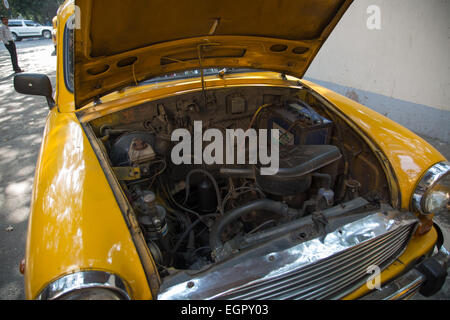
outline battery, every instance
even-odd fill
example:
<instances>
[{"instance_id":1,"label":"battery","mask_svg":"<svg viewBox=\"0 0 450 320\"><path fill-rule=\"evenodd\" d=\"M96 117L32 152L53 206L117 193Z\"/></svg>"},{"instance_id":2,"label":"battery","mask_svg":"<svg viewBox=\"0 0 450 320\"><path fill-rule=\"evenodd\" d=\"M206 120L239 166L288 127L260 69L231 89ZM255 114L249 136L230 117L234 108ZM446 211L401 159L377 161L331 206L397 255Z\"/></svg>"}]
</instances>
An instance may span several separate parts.
<instances>
[{"instance_id":1,"label":"battery","mask_svg":"<svg viewBox=\"0 0 450 320\"><path fill-rule=\"evenodd\" d=\"M278 109L272 110L271 114L268 119L268 129L279 129L279 139L280 145L326 145L330 143L333 122L323 117L313 110L314 109L301 100L293 100L286 103L284 107Z\"/></svg>"}]
</instances>

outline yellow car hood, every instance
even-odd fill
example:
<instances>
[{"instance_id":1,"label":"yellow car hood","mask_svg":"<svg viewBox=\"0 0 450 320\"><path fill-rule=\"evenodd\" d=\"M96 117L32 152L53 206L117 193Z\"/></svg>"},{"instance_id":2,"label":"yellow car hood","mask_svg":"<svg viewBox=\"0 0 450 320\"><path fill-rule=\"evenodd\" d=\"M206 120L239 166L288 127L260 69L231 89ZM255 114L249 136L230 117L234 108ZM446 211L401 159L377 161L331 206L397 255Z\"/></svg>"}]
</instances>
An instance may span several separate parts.
<instances>
[{"instance_id":1,"label":"yellow car hood","mask_svg":"<svg viewBox=\"0 0 450 320\"><path fill-rule=\"evenodd\" d=\"M217 67L255 68L282 72L299 77L303 76L322 45L350 5L353 0L230 0L222 1L200 0L135 0L131 1L115 0L75 0L77 16L75 35L75 99L77 109L95 98L129 85L151 77L189 69Z\"/></svg>"}]
</instances>

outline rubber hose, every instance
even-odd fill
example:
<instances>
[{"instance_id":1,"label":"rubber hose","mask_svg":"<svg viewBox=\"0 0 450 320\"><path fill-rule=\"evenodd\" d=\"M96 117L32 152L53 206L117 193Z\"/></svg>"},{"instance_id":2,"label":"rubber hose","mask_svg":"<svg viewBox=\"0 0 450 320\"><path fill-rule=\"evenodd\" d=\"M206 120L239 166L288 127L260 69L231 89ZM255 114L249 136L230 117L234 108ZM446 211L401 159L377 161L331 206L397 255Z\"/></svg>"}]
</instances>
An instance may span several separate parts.
<instances>
[{"instance_id":1,"label":"rubber hose","mask_svg":"<svg viewBox=\"0 0 450 320\"><path fill-rule=\"evenodd\" d=\"M284 203L271 200L267 199L262 199L247 204L238 208L229 211L216 221L214 225L212 226L210 234L210 246L212 250L214 250L222 247L223 245L221 238L222 233L226 225L246 214L252 211L257 210L261 210L275 212L279 212L283 214L292 215L296 215L298 212L298 210L290 208Z\"/></svg>"}]
</instances>

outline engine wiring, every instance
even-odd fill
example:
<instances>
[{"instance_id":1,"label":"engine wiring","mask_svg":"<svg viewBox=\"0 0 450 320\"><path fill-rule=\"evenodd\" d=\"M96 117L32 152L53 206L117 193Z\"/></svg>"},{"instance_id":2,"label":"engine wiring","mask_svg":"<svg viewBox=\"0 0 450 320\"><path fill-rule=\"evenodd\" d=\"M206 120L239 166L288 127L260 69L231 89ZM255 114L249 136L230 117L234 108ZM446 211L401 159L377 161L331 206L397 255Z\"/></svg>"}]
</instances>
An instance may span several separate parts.
<instances>
[{"instance_id":1,"label":"engine wiring","mask_svg":"<svg viewBox=\"0 0 450 320\"><path fill-rule=\"evenodd\" d=\"M201 92L192 93L193 98L177 97L152 103L135 110L136 114L119 117L111 124L98 124L97 132L105 134L102 141L114 167L140 168L135 178L123 174L120 183L133 209L148 245L155 253L157 268L167 276L179 270L200 270L215 263L249 249L268 233L281 238L284 225L335 204L341 191L338 187L344 173L348 173L348 162L344 153L344 161L339 162L344 145L345 129L331 129L338 119L313 103L310 108L295 107L299 97L294 97L291 90L276 88L241 89L229 88L225 91L207 91L205 86ZM221 134L228 134L227 130L237 131L282 128L284 133L280 134L279 141L289 132L294 136L293 145L280 144L280 174L265 176L259 170L261 163L249 164L196 163L192 161L175 165L169 161L174 143L170 138L173 128L180 128L194 134L193 122L202 120L206 129L220 129ZM139 150L149 158L133 162L129 156L130 144L136 138L142 139L149 149ZM306 139L308 135L323 137L323 141L313 145ZM251 140L244 138L244 142L235 146L234 155ZM191 149L183 149L183 157L194 158ZM201 64L203 48L199 47L199 59ZM223 104L235 102L235 106L219 105L218 100ZM254 239L254 244L244 243L248 239ZM203 108L190 108L200 105L203 97ZM164 111L164 117L155 109ZM250 94L246 96L244 90L249 90Z\"/></svg>"}]
</instances>

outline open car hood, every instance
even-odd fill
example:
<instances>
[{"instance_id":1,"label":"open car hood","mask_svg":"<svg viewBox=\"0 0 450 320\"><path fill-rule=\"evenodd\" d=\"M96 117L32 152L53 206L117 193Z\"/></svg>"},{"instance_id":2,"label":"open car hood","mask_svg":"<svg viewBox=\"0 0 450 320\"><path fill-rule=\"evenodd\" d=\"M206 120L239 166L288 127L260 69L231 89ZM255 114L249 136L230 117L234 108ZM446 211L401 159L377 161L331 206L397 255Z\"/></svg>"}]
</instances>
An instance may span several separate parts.
<instances>
[{"instance_id":1,"label":"open car hood","mask_svg":"<svg viewBox=\"0 0 450 320\"><path fill-rule=\"evenodd\" d=\"M322 45L350 5L353 0L233 0L219 1L197 0L182 1L178 0L76 0L78 27L75 31L75 101L77 109L100 96L149 78L183 70L213 67L253 68L276 71L299 77L303 76Z\"/></svg>"}]
</instances>

